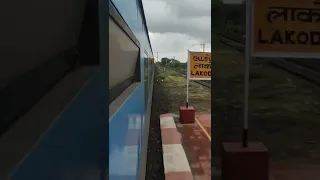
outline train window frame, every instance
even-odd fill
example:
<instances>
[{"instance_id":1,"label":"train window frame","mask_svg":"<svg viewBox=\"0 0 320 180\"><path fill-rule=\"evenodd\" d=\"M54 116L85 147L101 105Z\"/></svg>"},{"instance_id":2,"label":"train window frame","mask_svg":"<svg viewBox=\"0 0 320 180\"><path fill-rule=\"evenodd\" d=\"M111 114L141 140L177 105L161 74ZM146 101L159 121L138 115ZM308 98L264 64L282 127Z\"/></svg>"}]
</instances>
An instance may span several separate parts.
<instances>
[{"instance_id":1,"label":"train window frame","mask_svg":"<svg viewBox=\"0 0 320 180\"><path fill-rule=\"evenodd\" d=\"M124 80L113 87L109 89L109 106L113 100L114 101L117 97L121 95L121 93L133 83L135 82L139 82L141 81L140 74L140 43L125 21L122 17L121 15L112 1L109 1L109 19L112 19L115 24L123 31L125 35L127 35L132 42L137 46L138 50L138 55L135 66L133 75L130 77ZM110 63L110 59L108 59L108 63Z\"/></svg>"},{"instance_id":2,"label":"train window frame","mask_svg":"<svg viewBox=\"0 0 320 180\"><path fill-rule=\"evenodd\" d=\"M141 47L140 43L125 21L122 17L112 1L109 1L109 21L112 20L123 32L133 43L138 48L136 60L135 67L133 67L133 72L132 76L129 77L121 82L120 82L109 88L109 121L110 119L113 115L121 106L124 102L138 86L141 82ZM110 59L109 57L108 62L110 64ZM110 33L109 31L109 35L110 37Z\"/></svg>"}]
</instances>

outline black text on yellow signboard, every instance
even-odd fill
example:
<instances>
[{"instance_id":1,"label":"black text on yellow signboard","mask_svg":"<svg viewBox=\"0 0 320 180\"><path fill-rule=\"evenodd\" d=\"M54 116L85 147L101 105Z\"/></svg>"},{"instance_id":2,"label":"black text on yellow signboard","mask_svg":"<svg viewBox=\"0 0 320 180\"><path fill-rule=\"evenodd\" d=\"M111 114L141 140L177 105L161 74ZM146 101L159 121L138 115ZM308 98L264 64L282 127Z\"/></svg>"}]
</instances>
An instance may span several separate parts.
<instances>
[{"instance_id":1,"label":"black text on yellow signboard","mask_svg":"<svg viewBox=\"0 0 320 180\"><path fill-rule=\"evenodd\" d=\"M203 52L189 52L189 79L194 80L211 80L211 53Z\"/></svg>"},{"instance_id":2,"label":"black text on yellow signboard","mask_svg":"<svg viewBox=\"0 0 320 180\"><path fill-rule=\"evenodd\" d=\"M253 29L253 55L256 53L287 53L285 54L296 53L307 54L320 52L320 4L313 0L254 0L253 7Z\"/></svg>"}]
</instances>

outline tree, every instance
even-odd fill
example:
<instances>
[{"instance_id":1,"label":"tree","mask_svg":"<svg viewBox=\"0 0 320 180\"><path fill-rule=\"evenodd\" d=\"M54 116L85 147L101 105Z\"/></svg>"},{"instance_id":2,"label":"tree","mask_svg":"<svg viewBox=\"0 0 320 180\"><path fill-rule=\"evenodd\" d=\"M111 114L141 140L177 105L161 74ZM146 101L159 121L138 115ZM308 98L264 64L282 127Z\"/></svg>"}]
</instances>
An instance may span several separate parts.
<instances>
[{"instance_id":1,"label":"tree","mask_svg":"<svg viewBox=\"0 0 320 180\"><path fill-rule=\"evenodd\" d=\"M187 63L182 63L178 60L174 59L170 59L166 57L165 57L161 59L161 65L164 66L165 66L176 69L178 71L185 73L187 68Z\"/></svg>"},{"instance_id":2,"label":"tree","mask_svg":"<svg viewBox=\"0 0 320 180\"><path fill-rule=\"evenodd\" d=\"M235 27L236 31L242 31L239 29L243 29L245 25L245 18L246 14L245 7L245 3L237 5L223 4L219 1L213 1L212 4L212 10L211 8L212 14L212 18L213 16L215 20L213 23L212 28L213 26L213 31L216 33L228 32L230 28L233 28L233 26L237 26ZM241 34L240 32L238 33Z\"/></svg>"},{"instance_id":3,"label":"tree","mask_svg":"<svg viewBox=\"0 0 320 180\"><path fill-rule=\"evenodd\" d=\"M167 65L165 64L170 63L170 59L169 59L165 57L163 58L161 58L161 64L163 65Z\"/></svg>"}]
</instances>

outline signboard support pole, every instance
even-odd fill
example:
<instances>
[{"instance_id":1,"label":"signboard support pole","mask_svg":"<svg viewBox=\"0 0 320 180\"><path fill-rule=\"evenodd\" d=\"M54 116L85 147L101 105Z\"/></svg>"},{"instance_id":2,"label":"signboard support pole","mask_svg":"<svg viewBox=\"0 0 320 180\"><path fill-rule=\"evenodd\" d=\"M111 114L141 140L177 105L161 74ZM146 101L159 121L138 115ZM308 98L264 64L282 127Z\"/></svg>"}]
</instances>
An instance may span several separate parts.
<instances>
[{"instance_id":1,"label":"signboard support pole","mask_svg":"<svg viewBox=\"0 0 320 180\"><path fill-rule=\"evenodd\" d=\"M251 30L252 20L251 15L252 9L252 0L246 0L246 34L245 53L245 70L244 75L245 73L244 80L244 116L243 135L243 139L242 143L243 147L247 147L248 145L248 109L249 103L248 105L249 97L249 86L250 80L249 82L250 76L250 72L251 50Z\"/></svg>"},{"instance_id":2,"label":"signboard support pole","mask_svg":"<svg viewBox=\"0 0 320 180\"><path fill-rule=\"evenodd\" d=\"M186 108L188 108L188 104L189 94L189 74L190 76L189 72L189 68L190 64L189 66L190 62L190 53L188 49L187 54L187 87L185 88L187 88L186 103Z\"/></svg>"},{"instance_id":3,"label":"signboard support pole","mask_svg":"<svg viewBox=\"0 0 320 180\"><path fill-rule=\"evenodd\" d=\"M186 104L186 108L188 108L188 104L189 92L189 79L187 76L187 93Z\"/></svg>"}]
</instances>

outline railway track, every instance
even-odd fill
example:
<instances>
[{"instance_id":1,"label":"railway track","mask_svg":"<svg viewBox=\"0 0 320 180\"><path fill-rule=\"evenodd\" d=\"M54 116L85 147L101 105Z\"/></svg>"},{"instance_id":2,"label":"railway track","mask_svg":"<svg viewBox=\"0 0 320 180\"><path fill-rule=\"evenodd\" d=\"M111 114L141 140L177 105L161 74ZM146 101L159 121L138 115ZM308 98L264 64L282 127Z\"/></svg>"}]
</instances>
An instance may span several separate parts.
<instances>
[{"instance_id":1,"label":"railway track","mask_svg":"<svg viewBox=\"0 0 320 180\"><path fill-rule=\"evenodd\" d=\"M302 59L283 59L277 58L279 59L266 59L270 65L272 65L287 71L320 86L320 60L316 60L316 59L312 60L306 59L308 60ZM242 52L244 51L245 47L244 43L227 37L219 34L216 34L220 37L220 42L233 48L234 48L239 51Z\"/></svg>"},{"instance_id":2,"label":"railway track","mask_svg":"<svg viewBox=\"0 0 320 180\"><path fill-rule=\"evenodd\" d=\"M205 80L201 80L197 81L192 81L199 84L203 86L211 89L211 81ZM187 78L187 75L183 73L175 71L175 70L168 68L166 69L170 69L168 70L172 71L186 78Z\"/></svg>"}]
</instances>

